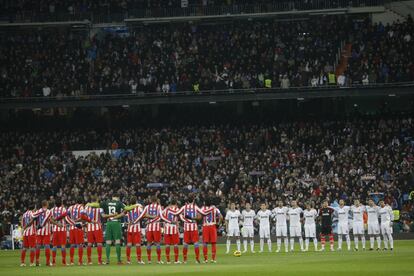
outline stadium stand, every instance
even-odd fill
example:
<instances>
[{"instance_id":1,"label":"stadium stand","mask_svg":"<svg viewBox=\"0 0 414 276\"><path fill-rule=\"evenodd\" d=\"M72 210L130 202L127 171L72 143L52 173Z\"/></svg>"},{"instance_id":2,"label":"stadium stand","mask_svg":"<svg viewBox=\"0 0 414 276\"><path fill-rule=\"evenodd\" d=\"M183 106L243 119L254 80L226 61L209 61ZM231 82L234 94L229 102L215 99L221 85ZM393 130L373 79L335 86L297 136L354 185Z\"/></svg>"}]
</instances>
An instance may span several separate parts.
<instances>
[{"instance_id":1,"label":"stadium stand","mask_svg":"<svg viewBox=\"0 0 414 276\"><path fill-rule=\"evenodd\" d=\"M413 21L410 16L406 21L385 26L372 23L368 17L362 17L326 16L306 20L280 21L273 19L263 19L251 22L246 20L213 24L192 24L188 23L160 24L131 28L128 36L113 34L94 35L91 39L87 34L66 29L53 30L45 29L37 32L25 31L5 33L1 36L0 61L2 65L0 92L2 98L16 97L51 96L60 97L67 96L138 93L168 93L180 91L199 91L268 88L313 87L332 85L347 86L358 84L387 83L414 81L413 48ZM338 53L346 42L352 54L344 72L334 74L339 61Z\"/></svg>"}]
</instances>

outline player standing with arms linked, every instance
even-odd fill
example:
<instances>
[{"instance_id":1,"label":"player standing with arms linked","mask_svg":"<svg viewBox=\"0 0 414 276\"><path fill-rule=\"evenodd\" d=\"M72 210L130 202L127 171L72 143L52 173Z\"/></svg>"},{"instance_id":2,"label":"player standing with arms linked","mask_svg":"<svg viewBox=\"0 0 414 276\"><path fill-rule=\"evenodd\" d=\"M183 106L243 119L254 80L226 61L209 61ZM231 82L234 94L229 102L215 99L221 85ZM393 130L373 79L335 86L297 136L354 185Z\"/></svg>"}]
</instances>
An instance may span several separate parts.
<instances>
[{"instance_id":1,"label":"player standing with arms linked","mask_svg":"<svg viewBox=\"0 0 414 276\"><path fill-rule=\"evenodd\" d=\"M379 221L378 222L379 216L379 207L375 205L374 201L371 199L369 199L367 208L366 209L368 217L368 234L370 238L370 251L374 250L374 248L375 238L377 241L377 250L380 250L381 244L380 234Z\"/></svg>"},{"instance_id":2,"label":"player standing with arms linked","mask_svg":"<svg viewBox=\"0 0 414 276\"><path fill-rule=\"evenodd\" d=\"M279 253L280 251L282 239L283 236L284 240L285 252L288 252L288 247L289 241L288 243L287 228L287 221L288 207L283 206L283 202L284 201L280 200L277 207L273 209L272 214L273 212L273 216L276 221L276 232L277 244L277 248L276 252Z\"/></svg>"},{"instance_id":3,"label":"player standing with arms linked","mask_svg":"<svg viewBox=\"0 0 414 276\"><path fill-rule=\"evenodd\" d=\"M137 196L132 196L130 200L130 206L134 206L134 208L126 212L126 216L128 225L127 232L127 239L126 250L127 264L131 264L131 252L132 246L136 246L136 252L137 260L138 264L145 264L142 260L141 239L141 220L146 216L146 212L141 205L137 203Z\"/></svg>"},{"instance_id":4,"label":"player standing with arms linked","mask_svg":"<svg viewBox=\"0 0 414 276\"><path fill-rule=\"evenodd\" d=\"M358 251L359 236L361 238L361 242L363 250L365 250L365 246L366 244L364 232L365 232L364 227L364 213L366 209L364 205L360 204L360 200L354 200L354 204L351 208L352 217L353 231L354 239L355 251Z\"/></svg>"},{"instance_id":5,"label":"player standing with arms linked","mask_svg":"<svg viewBox=\"0 0 414 276\"><path fill-rule=\"evenodd\" d=\"M52 265L56 265L57 248L60 248L61 252L62 264L66 266L66 252L67 234L67 230L66 223L63 223L61 227L54 225L53 226L52 242L53 246L52 251ZM55 206L51 210L53 219L56 221L64 217L67 211L65 207L64 207L60 198L55 199Z\"/></svg>"},{"instance_id":6,"label":"player standing with arms linked","mask_svg":"<svg viewBox=\"0 0 414 276\"><path fill-rule=\"evenodd\" d=\"M319 216L321 223L321 251L325 251L326 236L329 236L330 248L331 251L334 251L334 239L332 231L332 216L334 212L334 209L328 206L328 200L324 200L322 203L322 208L320 209Z\"/></svg>"},{"instance_id":7,"label":"player standing with arms linked","mask_svg":"<svg viewBox=\"0 0 414 276\"><path fill-rule=\"evenodd\" d=\"M30 266L35 266L34 259L35 259L36 243L36 231L37 221L33 218L33 214L35 210L34 206L29 206L28 210L24 213L21 220L21 224L23 231L23 247L21 251L21 267L26 266L25 261L26 251L30 249Z\"/></svg>"},{"instance_id":8,"label":"player standing with arms linked","mask_svg":"<svg viewBox=\"0 0 414 276\"><path fill-rule=\"evenodd\" d=\"M236 242L237 250L240 251L241 244L240 243L240 236L239 219L241 218L241 214L239 210L236 210L236 206L234 202L230 202L230 208L227 212L225 217L225 221L227 233L226 250L226 254L230 253L231 240L236 238Z\"/></svg>"},{"instance_id":9,"label":"player standing with arms linked","mask_svg":"<svg viewBox=\"0 0 414 276\"><path fill-rule=\"evenodd\" d=\"M318 215L317 211L313 208L311 207L311 203L307 202L306 204L306 208L304 211L304 217L305 221L304 225L305 235L305 251L309 251L309 241L311 237L313 240L315 252L316 251L318 250L316 234L316 219Z\"/></svg>"},{"instance_id":10,"label":"player standing with arms linked","mask_svg":"<svg viewBox=\"0 0 414 276\"><path fill-rule=\"evenodd\" d=\"M343 236L345 236L348 250L349 252L351 249L351 242L349 234L349 216L350 208L349 206L345 206L345 203L343 199L339 200L339 207L335 208L336 213L338 218L338 250L342 250L342 246Z\"/></svg>"},{"instance_id":11,"label":"player standing with arms linked","mask_svg":"<svg viewBox=\"0 0 414 276\"><path fill-rule=\"evenodd\" d=\"M392 222L394 219L394 215L392 209L389 205L385 204L384 200L379 201L380 206L379 213L381 221L381 225L380 229L383 236L384 248L384 250L388 250L388 241L390 245L390 250L392 251L394 246L393 242L392 231Z\"/></svg>"},{"instance_id":12,"label":"player standing with arms linked","mask_svg":"<svg viewBox=\"0 0 414 276\"><path fill-rule=\"evenodd\" d=\"M179 256L179 250L178 246L179 242L178 219L177 215L174 214L179 210L176 199L171 199L169 206L163 210L163 217L167 219L164 224L164 239L165 249L167 264L171 264L170 257L170 247L173 246L174 254L174 264L178 264L182 263L178 260Z\"/></svg>"},{"instance_id":13,"label":"player standing with arms linked","mask_svg":"<svg viewBox=\"0 0 414 276\"><path fill-rule=\"evenodd\" d=\"M213 205L210 199L205 199L205 205L201 208L203 212L207 212L213 208L213 210L207 215L203 217L202 235L203 241L203 247L204 263L208 263L208 243L212 244L211 245L211 249L212 255L211 262L216 264L216 254L217 248L216 250L217 236L217 229L216 225L221 223L223 218L218 208Z\"/></svg>"},{"instance_id":14,"label":"player standing with arms linked","mask_svg":"<svg viewBox=\"0 0 414 276\"><path fill-rule=\"evenodd\" d=\"M106 225L105 237L106 245L106 264L110 264L110 256L111 246L113 242L115 242L117 261L119 265L123 265L121 258L121 247L122 229L120 220L124 215L123 211L125 206L120 200L120 195L114 194L111 200L101 202L100 204L94 203L87 204L89 206L99 208L99 207L103 209L104 213L108 218Z\"/></svg>"},{"instance_id":15,"label":"player standing with arms linked","mask_svg":"<svg viewBox=\"0 0 414 276\"><path fill-rule=\"evenodd\" d=\"M303 244L302 232L301 221L301 215L303 214L303 210L297 205L297 201L296 200L292 200L291 202L291 206L288 211L289 225L290 247L290 249L293 253L294 249L294 243L295 237L297 237L300 245L301 251L304 251Z\"/></svg>"},{"instance_id":16,"label":"player standing with arms linked","mask_svg":"<svg viewBox=\"0 0 414 276\"><path fill-rule=\"evenodd\" d=\"M193 243L196 259L196 263L200 263L199 240L198 227L196 221L201 216L205 216L213 210L213 208L211 208L206 212L200 209L195 203L195 198L194 194L189 194L187 197L187 203L181 208L177 214L180 214L180 218L184 223L184 231L183 254L183 259L185 264L187 261L188 245Z\"/></svg>"},{"instance_id":17,"label":"player standing with arms linked","mask_svg":"<svg viewBox=\"0 0 414 276\"><path fill-rule=\"evenodd\" d=\"M254 220L256 216L256 215L255 211L251 209L251 207L250 203L246 203L246 209L242 211L241 216L242 214L243 225L242 232L244 249L243 253L247 253L248 242L250 242L250 249L252 253L255 253L254 248Z\"/></svg>"},{"instance_id":18,"label":"player standing with arms linked","mask_svg":"<svg viewBox=\"0 0 414 276\"><path fill-rule=\"evenodd\" d=\"M272 245L270 235L270 219L272 215L271 211L267 209L266 203L262 202L260 206L260 210L257 213L256 217L259 221L259 229L260 245L260 249L259 253L263 253L264 245L264 239L266 238L267 239L268 249L270 253L272 250Z\"/></svg>"}]
</instances>

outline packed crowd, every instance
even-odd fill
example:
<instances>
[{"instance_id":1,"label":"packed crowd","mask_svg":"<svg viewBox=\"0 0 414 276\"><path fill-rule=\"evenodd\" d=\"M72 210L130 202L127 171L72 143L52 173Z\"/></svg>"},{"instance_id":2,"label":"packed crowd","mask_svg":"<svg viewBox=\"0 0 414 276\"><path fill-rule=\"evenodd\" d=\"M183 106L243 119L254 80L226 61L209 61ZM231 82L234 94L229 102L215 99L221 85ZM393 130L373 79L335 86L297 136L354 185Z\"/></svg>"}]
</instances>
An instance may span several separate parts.
<instances>
[{"instance_id":1,"label":"packed crowd","mask_svg":"<svg viewBox=\"0 0 414 276\"><path fill-rule=\"evenodd\" d=\"M105 15L109 18L115 18L110 15L116 15L123 14L120 20L130 17L184 16L189 14L188 8L192 10L190 12L198 15L219 14L223 12L240 13L245 13L301 9L310 9L335 8L352 6L379 5L383 4L384 0L360 0L356 1L342 0L329 1L323 0L165 0L103 0L99 1L85 0L71 0L67 1L45 0L38 1L30 0L10 1L12 0L0 0L1 7L0 16L8 19L11 21L19 20L50 21L82 18L93 20L92 14L95 16Z\"/></svg>"},{"instance_id":2,"label":"packed crowd","mask_svg":"<svg viewBox=\"0 0 414 276\"><path fill-rule=\"evenodd\" d=\"M413 203L408 196L414 188L413 168L414 156L414 121L410 118L384 120L337 121L284 123L264 126L252 125L242 127L230 126L190 127L155 129L126 129L119 131L74 131L25 133L19 132L1 132L0 137L3 146L0 150L0 205L3 212L10 213L10 219L24 209L27 204L36 203L42 199L59 197L67 204L72 204L79 195L87 201L95 194L107 199L116 191L125 199L136 194L144 204L149 196L156 193L164 204L172 195L183 200L189 192L196 192L201 203L205 197L217 198L216 204L221 210L225 210L229 201L237 202L241 208L249 201L254 209L258 209L260 202L264 201L273 206L276 200L281 199L287 202L296 197L300 202L314 201L318 206L323 199L328 198L332 201L343 199L350 203L358 197L363 203L373 193L382 193L386 203L405 212L409 216L413 216ZM90 149L131 149L123 154L92 154L85 157L75 157L72 151Z\"/></svg>"},{"instance_id":3,"label":"packed crowd","mask_svg":"<svg viewBox=\"0 0 414 276\"><path fill-rule=\"evenodd\" d=\"M273 20L243 21L213 25L199 25L186 23L151 25L129 30L129 35L98 34L89 39L86 34L62 31L58 32L43 31L26 33L5 33L0 38L0 93L2 97L54 96L58 97L91 94L139 93L144 92L173 93L177 91L189 91L224 90L279 87L283 88L307 86L343 85L414 81L413 42L412 37L414 26L411 16L404 23L397 22L393 25L372 24L368 19L363 22L338 16L288 22L278 22ZM340 45L347 37L354 43L349 66L344 76L338 76L337 82L334 70Z\"/></svg>"},{"instance_id":4,"label":"packed crowd","mask_svg":"<svg viewBox=\"0 0 414 276\"><path fill-rule=\"evenodd\" d=\"M407 22L396 22L395 24L385 26L381 24L373 25L367 20L355 23L361 31L353 33L352 50L348 71L350 78L362 84L375 83L405 82L414 80L414 26L412 17L408 17Z\"/></svg>"},{"instance_id":5,"label":"packed crowd","mask_svg":"<svg viewBox=\"0 0 414 276\"><path fill-rule=\"evenodd\" d=\"M254 22L244 21L220 25L192 25L188 24L160 25L151 25L144 28L131 30L130 36L124 37L109 35L102 37L95 36L91 41L81 34L69 33L54 33L46 32L5 35L1 37L0 55L1 71L1 97L34 96L39 95L48 96L115 93L160 92L190 91L270 87L308 86L312 76L316 77L320 75L318 84L327 84L326 74L334 71L335 56L349 25L344 17L328 17L311 21L279 22L268 20Z\"/></svg>"}]
</instances>

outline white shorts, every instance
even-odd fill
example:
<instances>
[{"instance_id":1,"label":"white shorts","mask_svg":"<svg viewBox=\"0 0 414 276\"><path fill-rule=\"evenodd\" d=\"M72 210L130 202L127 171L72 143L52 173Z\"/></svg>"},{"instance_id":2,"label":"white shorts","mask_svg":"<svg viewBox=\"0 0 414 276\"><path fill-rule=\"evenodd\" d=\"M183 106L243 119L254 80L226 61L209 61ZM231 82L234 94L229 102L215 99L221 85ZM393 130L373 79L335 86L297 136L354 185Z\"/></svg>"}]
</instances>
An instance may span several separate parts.
<instances>
[{"instance_id":1,"label":"white shorts","mask_svg":"<svg viewBox=\"0 0 414 276\"><path fill-rule=\"evenodd\" d=\"M264 228L260 227L259 232L259 237L262 238L270 238L270 228Z\"/></svg>"},{"instance_id":2,"label":"white shorts","mask_svg":"<svg viewBox=\"0 0 414 276\"><path fill-rule=\"evenodd\" d=\"M380 230L379 225L378 223L369 223L368 221L368 235L378 235L380 234Z\"/></svg>"},{"instance_id":3,"label":"white shorts","mask_svg":"<svg viewBox=\"0 0 414 276\"><path fill-rule=\"evenodd\" d=\"M229 228L229 230L227 234L227 236L232 237L239 237L240 235L240 229L238 228Z\"/></svg>"},{"instance_id":4,"label":"white shorts","mask_svg":"<svg viewBox=\"0 0 414 276\"><path fill-rule=\"evenodd\" d=\"M254 236L254 230L253 226L244 226L242 229L242 234L244 238L253 238Z\"/></svg>"},{"instance_id":5,"label":"white shorts","mask_svg":"<svg viewBox=\"0 0 414 276\"><path fill-rule=\"evenodd\" d=\"M364 235L365 230L364 229L364 225L362 221L360 222L353 222L353 235Z\"/></svg>"},{"instance_id":6,"label":"white shorts","mask_svg":"<svg viewBox=\"0 0 414 276\"><path fill-rule=\"evenodd\" d=\"M305 224L304 227L305 233L305 237L308 238L315 238L316 236L316 225L314 224Z\"/></svg>"},{"instance_id":7,"label":"white shorts","mask_svg":"<svg viewBox=\"0 0 414 276\"><path fill-rule=\"evenodd\" d=\"M392 233L392 227L391 227L389 222L387 223L381 223L381 234L386 235L384 234L391 235Z\"/></svg>"},{"instance_id":8,"label":"white shorts","mask_svg":"<svg viewBox=\"0 0 414 276\"><path fill-rule=\"evenodd\" d=\"M340 223L342 224L338 224L337 234L340 235L348 235L349 233L349 227L347 223Z\"/></svg>"},{"instance_id":9,"label":"white shorts","mask_svg":"<svg viewBox=\"0 0 414 276\"><path fill-rule=\"evenodd\" d=\"M289 229L289 236L292 237L302 237L302 230L300 225L298 226L290 226Z\"/></svg>"},{"instance_id":10,"label":"white shorts","mask_svg":"<svg viewBox=\"0 0 414 276\"><path fill-rule=\"evenodd\" d=\"M287 237L287 225L276 225L276 237Z\"/></svg>"}]
</instances>

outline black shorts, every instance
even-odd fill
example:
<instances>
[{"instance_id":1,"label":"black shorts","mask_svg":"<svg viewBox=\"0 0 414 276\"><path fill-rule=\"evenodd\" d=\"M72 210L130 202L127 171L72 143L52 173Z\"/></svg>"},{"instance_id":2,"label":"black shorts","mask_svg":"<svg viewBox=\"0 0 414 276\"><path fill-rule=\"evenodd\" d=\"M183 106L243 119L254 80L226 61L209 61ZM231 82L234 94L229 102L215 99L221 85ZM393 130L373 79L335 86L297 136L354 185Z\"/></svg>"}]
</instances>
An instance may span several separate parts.
<instances>
[{"instance_id":1,"label":"black shorts","mask_svg":"<svg viewBox=\"0 0 414 276\"><path fill-rule=\"evenodd\" d=\"M321 235L328 235L332 234L332 226L330 225L322 225L321 228Z\"/></svg>"}]
</instances>

